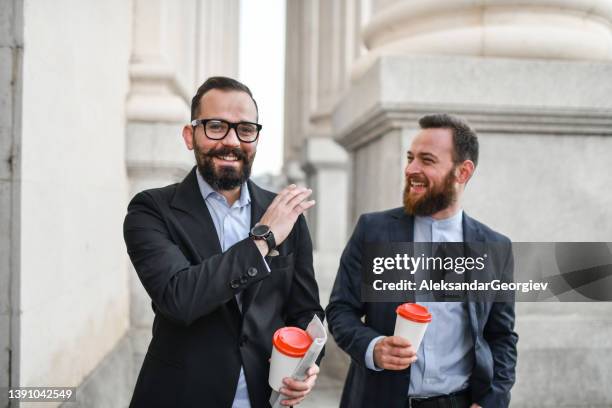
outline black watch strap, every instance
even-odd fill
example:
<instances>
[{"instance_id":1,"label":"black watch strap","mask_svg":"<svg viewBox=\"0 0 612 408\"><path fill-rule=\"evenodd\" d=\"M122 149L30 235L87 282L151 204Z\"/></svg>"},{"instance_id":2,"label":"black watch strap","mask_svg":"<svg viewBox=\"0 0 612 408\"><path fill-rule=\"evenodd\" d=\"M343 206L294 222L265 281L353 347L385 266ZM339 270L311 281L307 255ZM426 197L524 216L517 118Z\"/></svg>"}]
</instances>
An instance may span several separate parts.
<instances>
[{"instance_id":1,"label":"black watch strap","mask_svg":"<svg viewBox=\"0 0 612 408\"><path fill-rule=\"evenodd\" d=\"M253 227L249 233L249 235L252 239L259 240L264 240L268 247L268 254L276 248L276 243L274 235L271 229L266 225L257 225Z\"/></svg>"},{"instance_id":2,"label":"black watch strap","mask_svg":"<svg viewBox=\"0 0 612 408\"><path fill-rule=\"evenodd\" d=\"M274 235L272 231L270 230L264 237L265 240L268 247L268 252L270 252L276 248L276 243Z\"/></svg>"}]
</instances>

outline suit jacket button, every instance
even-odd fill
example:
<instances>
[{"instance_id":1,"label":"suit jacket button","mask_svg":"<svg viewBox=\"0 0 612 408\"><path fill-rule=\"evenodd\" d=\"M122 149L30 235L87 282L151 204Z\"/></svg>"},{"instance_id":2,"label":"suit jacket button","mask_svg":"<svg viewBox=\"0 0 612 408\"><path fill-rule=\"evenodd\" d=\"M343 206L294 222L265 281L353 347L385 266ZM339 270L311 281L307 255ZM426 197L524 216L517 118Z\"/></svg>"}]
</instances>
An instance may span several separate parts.
<instances>
[{"instance_id":1,"label":"suit jacket button","mask_svg":"<svg viewBox=\"0 0 612 408\"><path fill-rule=\"evenodd\" d=\"M247 272L247 274L251 277L255 277L257 275L258 271L255 267L250 267Z\"/></svg>"},{"instance_id":2,"label":"suit jacket button","mask_svg":"<svg viewBox=\"0 0 612 408\"><path fill-rule=\"evenodd\" d=\"M230 282L230 286L232 289L236 289L240 286L240 282L237 280L235 279Z\"/></svg>"}]
</instances>

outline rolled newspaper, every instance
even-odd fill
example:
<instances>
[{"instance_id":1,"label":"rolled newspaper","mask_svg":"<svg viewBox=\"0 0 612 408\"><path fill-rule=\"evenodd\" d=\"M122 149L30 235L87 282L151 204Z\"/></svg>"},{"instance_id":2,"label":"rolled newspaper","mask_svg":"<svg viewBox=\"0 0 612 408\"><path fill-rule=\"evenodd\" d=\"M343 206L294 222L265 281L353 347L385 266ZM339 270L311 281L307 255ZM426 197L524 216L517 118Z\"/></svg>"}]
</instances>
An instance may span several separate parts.
<instances>
[{"instance_id":1,"label":"rolled newspaper","mask_svg":"<svg viewBox=\"0 0 612 408\"><path fill-rule=\"evenodd\" d=\"M307 376L307 370L315 363L323 348L327 340L327 333L325 328L320 319L315 315L307 327L306 331L313 340L311 345L304 356L300 361L291 376L291 378L300 381L304 380ZM270 402L272 408L277 408L281 407L280 401L287 399L287 398L278 392L273 390L271 395Z\"/></svg>"}]
</instances>

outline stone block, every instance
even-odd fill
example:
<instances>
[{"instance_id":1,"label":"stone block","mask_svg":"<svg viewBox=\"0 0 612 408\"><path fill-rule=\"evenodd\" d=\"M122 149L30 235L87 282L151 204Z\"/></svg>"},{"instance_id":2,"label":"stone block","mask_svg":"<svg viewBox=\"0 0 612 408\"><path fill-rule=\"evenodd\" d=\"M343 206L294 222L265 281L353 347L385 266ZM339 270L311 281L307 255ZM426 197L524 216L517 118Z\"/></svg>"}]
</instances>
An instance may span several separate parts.
<instances>
[{"instance_id":1,"label":"stone block","mask_svg":"<svg viewBox=\"0 0 612 408\"><path fill-rule=\"evenodd\" d=\"M122 338L114 348L104 358L98 365L77 388L77 402L78 406L87 407L124 407L129 405L135 383L135 377L133 377L133 352L130 339L128 334ZM73 403L66 403L62 406L71 407Z\"/></svg>"}]
</instances>

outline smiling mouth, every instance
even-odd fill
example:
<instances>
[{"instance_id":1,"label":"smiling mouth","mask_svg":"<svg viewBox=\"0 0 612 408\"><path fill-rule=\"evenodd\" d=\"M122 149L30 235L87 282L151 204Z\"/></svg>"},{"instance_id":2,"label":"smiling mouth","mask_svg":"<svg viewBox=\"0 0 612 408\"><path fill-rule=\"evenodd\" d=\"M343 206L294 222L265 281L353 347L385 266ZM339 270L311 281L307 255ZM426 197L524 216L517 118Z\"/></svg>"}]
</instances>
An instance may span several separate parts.
<instances>
[{"instance_id":1,"label":"smiling mouth","mask_svg":"<svg viewBox=\"0 0 612 408\"><path fill-rule=\"evenodd\" d=\"M230 155L226 155L220 156L221 155L213 156L217 159L219 159L224 161L235 162L239 161L239 159L236 155L232 154L228 154Z\"/></svg>"},{"instance_id":2,"label":"smiling mouth","mask_svg":"<svg viewBox=\"0 0 612 408\"><path fill-rule=\"evenodd\" d=\"M423 193L426 191L427 183L428 182L424 181L409 180L408 184L410 188L410 192L415 193Z\"/></svg>"}]
</instances>

